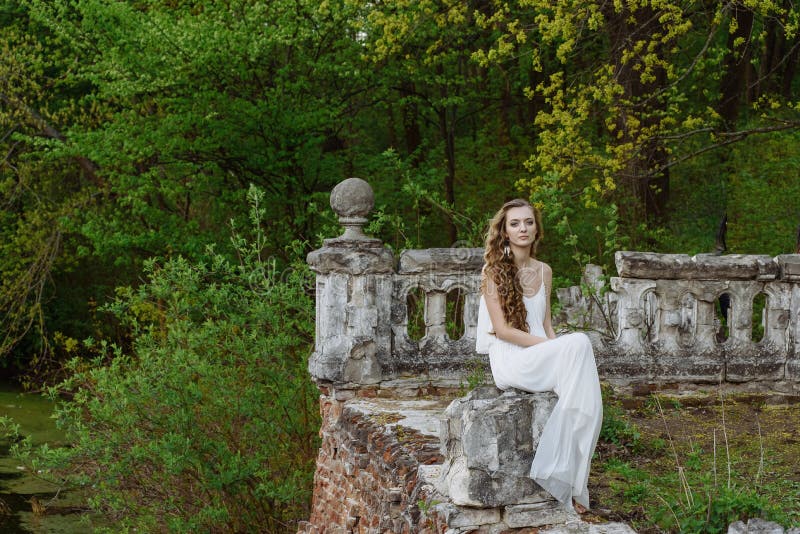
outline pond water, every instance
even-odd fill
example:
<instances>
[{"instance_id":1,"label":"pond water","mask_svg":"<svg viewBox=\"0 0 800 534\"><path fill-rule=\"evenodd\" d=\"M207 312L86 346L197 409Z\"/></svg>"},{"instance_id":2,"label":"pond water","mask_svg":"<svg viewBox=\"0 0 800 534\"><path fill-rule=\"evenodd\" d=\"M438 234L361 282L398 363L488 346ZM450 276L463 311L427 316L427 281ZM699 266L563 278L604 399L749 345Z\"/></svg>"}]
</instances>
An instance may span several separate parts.
<instances>
[{"instance_id":1,"label":"pond water","mask_svg":"<svg viewBox=\"0 0 800 534\"><path fill-rule=\"evenodd\" d=\"M78 492L65 491L57 486L35 476L9 455L10 441L0 435L0 515L0 532L9 534L24 533L72 534L90 532L92 528L88 515L79 511L85 507L83 496ZM0 383L0 415L12 418L21 428L22 435L30 435L35 444L47 443L51 446L64 446L64 436L51 417L54 404L40 395L23 393L17 388L11 385ZM32 512L31 500L37 500L46 506L45 513L36 515Z\"/></svg>"}]
</instances>

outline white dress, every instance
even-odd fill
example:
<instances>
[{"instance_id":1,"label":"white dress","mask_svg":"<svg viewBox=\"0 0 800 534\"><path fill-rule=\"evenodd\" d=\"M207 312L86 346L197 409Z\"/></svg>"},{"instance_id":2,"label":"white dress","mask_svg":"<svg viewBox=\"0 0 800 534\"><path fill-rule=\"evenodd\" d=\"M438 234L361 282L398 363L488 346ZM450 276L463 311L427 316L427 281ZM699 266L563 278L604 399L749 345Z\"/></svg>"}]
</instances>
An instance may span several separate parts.
<instances>
[{"instance_id":1,"label":"white dress","mask_svg":"<svg viewBox=\"0 0 800 534\"><path fill-rule=\"evenodd\" d=\"M484 298L480 299L476 347L478 353L489 354L492 374L497 387L503 389L514 388L530 392L554 391L558 396L558 401L543 429L531 468L530 477L562 503L571 506L571 498L588 509L589 501L587 484L590 464L602 422L602 402L598 375L591 343L584 333L572 333L529 347L522 347L496 338L492 333L493 329ZM546 337L543 324L546 311L546 292L542 283L539 291L531 297L523 296L527 314L527 321L531 335Z\"/></svg>"}]
</instances>

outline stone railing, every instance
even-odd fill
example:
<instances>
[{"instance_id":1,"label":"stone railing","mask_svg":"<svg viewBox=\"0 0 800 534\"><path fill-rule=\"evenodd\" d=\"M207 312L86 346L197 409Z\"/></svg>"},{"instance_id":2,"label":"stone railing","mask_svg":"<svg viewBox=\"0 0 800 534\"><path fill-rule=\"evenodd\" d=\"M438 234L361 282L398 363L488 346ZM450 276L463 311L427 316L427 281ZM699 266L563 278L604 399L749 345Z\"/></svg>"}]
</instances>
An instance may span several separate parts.
<instances>
[{"instance_id":1,"label":"stone railing","mask_svg":"<svg viewBox=\"0 0 800 534\"><path fill-rule=\"evenodd\" d=\"M435 383L439 385L457 385L470 361L476 358L474 345L483 250L463 248L408 250L401 253L396 267L393 254L378 241L364 236L353 221L364 221L372 206L372 192L366 182L352 178L338 185L331 196L331 206L349 226L343 237L325 240L324 246L309 255L308 261L317 276L316 345L308 367L315 380L348 389L379 384L390 387L395 380ZM424 333L420 339L413 339L409 332L409 294L420 291L423 295ZM463 299L462 314L458 319L464 332L456 339L449 339L447 332L447 294L454 291Z\"/></svg>"},{"instance_id":2,"label":"stone railing","mask_svg":"<svg viewBox=\"0 0 800 534\"><path fill-rule=\"evenodd\" d=\"M765 382L794 389L800 378L800 255L766 256L718 256L617 252L616 261L619 276L610 279L610 288L604 286L597 267L587 269L588 296L575 287L557 291L562 305L561 327L573 326L590 329L601 377L613 381L658 383ZM331 204L347 231L310 254L307 260L317 275L316 346L308 367L316 382L350 390L366 387L396 387L413 382L456 387L474 361L487 361L474 351L483 249L450 248L403 251L398 260L379 240L366 237L361 230L373 205L372 191L365 181L353 178L340 183L331 194ZM424 336L414 340L409 332L409 293L424 293ZM460 337L451 340L447 333L447 294L457 290L463 299ZM761 293L763 336L754 340L753 302Z\"/></svg>"},{"instance_id":3,"label":"stone railing","mask_svg":"<svg viewBox=\"0 0 800 534\"><path fill-rule=\"evenodd\" d=\"M583 318L605 336L594 343L601 375L606 378L634 382L665 383L754 382L792 389L800 382L800 319L800 255L765 256L757 255L737 255L721 256L617 252L615 260L619 276L610 279L610 291L599 290L596 281L592 293L601 297L572 297L572 309L567 305L566 315Z\"/></svg>"}]
</instances>

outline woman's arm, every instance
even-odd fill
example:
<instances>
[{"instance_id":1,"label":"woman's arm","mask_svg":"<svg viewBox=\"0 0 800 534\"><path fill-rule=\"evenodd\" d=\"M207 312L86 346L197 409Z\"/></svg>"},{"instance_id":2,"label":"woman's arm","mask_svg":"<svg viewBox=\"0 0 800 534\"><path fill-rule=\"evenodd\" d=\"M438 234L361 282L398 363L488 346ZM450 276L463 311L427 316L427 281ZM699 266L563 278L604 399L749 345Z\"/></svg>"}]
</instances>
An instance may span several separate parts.
<instances>
[{"instance_id":1,"label":"woman's arm","mask_svg":"<svg viewBox=\"0 0 800 534\"><path fill-rule=\"evenodd\" d=\"M521 346L526 347L538 344L547 340L547 338L532 335L521 330L509 326L505 320L500 301L496 284L493 280L487 278L484 295L483 293L496 338Z\"/></svg>"},{"instance_id":2,"label":"woman's arm","mask_svg":"<svg viewBox=\"0 0 800 534\"><path fill-rule=\"evenodd\" d=\"M545 290L546 310L543 325L548 338L553 339L557 337L552 326L551 314L550 297L552 289L552 270L549 265L544 264L543 275L543 282L545 285Z\"/></svg>"}]
</instances>

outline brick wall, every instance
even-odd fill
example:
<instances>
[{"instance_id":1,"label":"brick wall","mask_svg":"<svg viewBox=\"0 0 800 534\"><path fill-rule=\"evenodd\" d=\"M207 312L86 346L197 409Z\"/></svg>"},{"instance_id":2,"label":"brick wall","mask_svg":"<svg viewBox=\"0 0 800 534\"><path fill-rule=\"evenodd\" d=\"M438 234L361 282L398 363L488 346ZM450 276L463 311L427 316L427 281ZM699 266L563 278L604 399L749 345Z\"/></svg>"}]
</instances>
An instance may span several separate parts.
<instances>
[{"instance_id":1,"label":"brick wall","mask_svg":"<svg viewBox=\"0 0 800 534\"><path fill-rule=\"evenodd\" d=\"M369 405L352 400L337 400L334 394L323 394L320 400L322 423L320 433L322 440L315 473L312 511L308 521L300 524L299 533L328 533L351 532L358 533L391 532L395 533L428 531L426 518L419 508L420 501L425 509L425 484L418 478L418 466L442 463L437 436L423 433L403 424L402 411L381 410L379 405ZM428 416L435 420L437 412L441 413L441 405L437 404Z\"/></svg>"}]
</instances>

